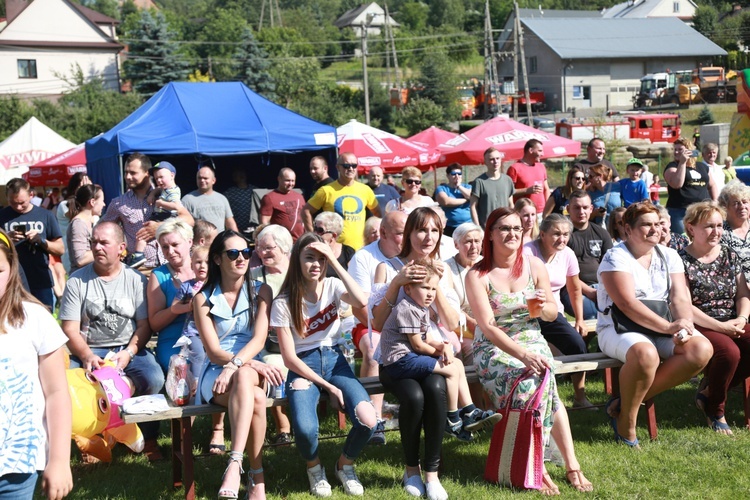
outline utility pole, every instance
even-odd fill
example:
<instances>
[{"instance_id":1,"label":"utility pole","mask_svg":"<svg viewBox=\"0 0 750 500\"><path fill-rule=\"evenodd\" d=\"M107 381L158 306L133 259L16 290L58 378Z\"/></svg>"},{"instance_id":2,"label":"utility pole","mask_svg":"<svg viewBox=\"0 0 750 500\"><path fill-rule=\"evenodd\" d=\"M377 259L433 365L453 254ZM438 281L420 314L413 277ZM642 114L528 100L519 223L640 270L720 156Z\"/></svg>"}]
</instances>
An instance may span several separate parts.
<instances>
[{"instance_id":1,"label":"utility pole","mask_svg":"<svg viewBox=\"0 0 750 500\"><path fill-rule=\"evenodd\" d=\"M514 1L519 36L519 47L525 91L524 89L528 119L530 124L532 123L532 114L530 98L530 94L524 48L523 33L521 26L518 3Z\"/></svg>"},{"instance_id":2,"label":"utility pole","mask_svg":"<svg viewBox=\"0 0 750 500\"><path fill-rule=\"evenodd\" d=\"M363 87L365 102L365 117L366 125L370 125L369 89L368 82L367 59L367 31L371 20L368 15L368 20L367 24L361 24L362 35L361 36L362 65L363 69Z\"/></svg>"},{"instance_id":3,"label":"utility pole","mask_svg":"<svg viewBox=\"0 0 750 500\"><path fill-rule=\"evenodd\" d=\"M514 85L513 94L513 118L516 122L518 119L518 91L519 87L518 70L518 56L519 34L519 29L520 23L517 6L517 3L516 5L513 34L514 40L513 56L512 54L513 64Z\"/></svg>"},{"instance_id":4,"label":"utility pole","mask_svg":"<svg viewBox=\"0 0 750 500\"><path fill-rule=\"evenodd\" d=\"M489 4L489 0L485 0L484 42L485 69L484 78L484 91L485 93L483 115L485 119L490 117L490 104L496 85L496 70L495 63L494 42L493 38Z\"/></svg>"},{"instance_id":5,"label":"utility pole","mask_svg":"<svg viewBox=\"0 0 750 500\"><path fill-rule=\"evenodd\" d=\"M386 66L386 88L390 89L391 76L390 53L388 49L389 35L389 19L388 8L387 3L384 3L385 16L385 20L383 34L384 44L385 48Z\"/></svg>"}]
</instances>

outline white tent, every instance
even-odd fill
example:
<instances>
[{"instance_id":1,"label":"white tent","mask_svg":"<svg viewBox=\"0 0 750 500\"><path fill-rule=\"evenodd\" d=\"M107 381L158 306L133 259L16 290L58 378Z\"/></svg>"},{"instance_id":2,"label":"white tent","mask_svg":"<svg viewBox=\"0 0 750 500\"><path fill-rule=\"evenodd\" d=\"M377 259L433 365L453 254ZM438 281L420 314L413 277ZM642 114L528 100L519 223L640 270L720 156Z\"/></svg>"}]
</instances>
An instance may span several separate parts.
<instances>
[{"instance_id":1,"label":"white tent","mask_svg":"<svg viewBox=\"0 0 750 500\"><path fill-rule=\"evenodd\" d=\"M62 137L33 116L21 127L0 144L0 184L5 184L12 178L19 177L29 170L29 166L37 163L50 157L73 148L75 144Z\"/></svg>"}]
</instances>

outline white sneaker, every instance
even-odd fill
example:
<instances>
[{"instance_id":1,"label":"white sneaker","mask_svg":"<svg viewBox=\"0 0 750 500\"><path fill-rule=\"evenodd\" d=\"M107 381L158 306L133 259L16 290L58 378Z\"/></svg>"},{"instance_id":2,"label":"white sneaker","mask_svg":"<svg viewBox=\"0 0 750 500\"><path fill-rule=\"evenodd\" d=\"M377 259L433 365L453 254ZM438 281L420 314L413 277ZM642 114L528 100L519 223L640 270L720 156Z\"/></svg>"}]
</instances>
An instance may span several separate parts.
<instances>
[{"instance_id":1,"label":"white sneaker","mask_svg":"<svg viewBox=\"0 0 750 500\"><path fill-rule=\"evenodd\" d=\"M344 465L340 471L336 464L335 469L335 475L342 484L345 491L348 495L361 496L364 494L364 489L356 474L352 465Z\"/></svg>"},{"instance_id":2,"label":"white sneaker","mask_svg":"<svg viewBox=\"0 0 750 500\"><path fill-rule=\"evenodd\" d=\"M438 479L434 480L426 483L426 492L428 500L448 500L448 495L446 491Z\"/></svg>"},{"instance_id":3,"label":"white sneaker","mask_svg":"<svg viewBox=\"0 0 750 500\"><path fill-rule=\"evenodd\" d=\"M320 463L315 466L307 469L308 480L309 480L311 494L320 497L327 497L331 496L331 484L326 480L325 470Z\"/></svg>"},{"instance_id":4,"label":"white sneaker","mask_svg":"<svg viewBox=\"0 0 750 500\"><path fill-rule=\"evenodd\" d=\"M404 489L410 496L420 497L424 496L425 492L425 486L423 482L420 474L415 474L409 477L408 478L405 471L403 478Z\"/></svg>"}]
</instances>

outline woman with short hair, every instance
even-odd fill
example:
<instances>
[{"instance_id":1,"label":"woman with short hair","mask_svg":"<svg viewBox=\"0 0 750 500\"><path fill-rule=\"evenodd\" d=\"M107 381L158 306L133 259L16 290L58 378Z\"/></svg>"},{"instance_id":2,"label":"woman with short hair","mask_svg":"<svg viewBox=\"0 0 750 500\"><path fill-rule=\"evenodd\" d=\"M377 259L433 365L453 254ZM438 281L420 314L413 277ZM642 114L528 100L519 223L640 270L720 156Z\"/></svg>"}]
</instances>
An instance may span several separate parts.
<instances>
[{"instance_id":1,"label":"woman with short hair","mask_svg":"<svg viewBox=\"0 0 750 500\"><path fill-rule=\"evenodd\" d=\"M734 181L727 184L719 196L719 205L725 209L726 217L722 239L722 243L732 249L738 254L746 280L750 279L750 240L748 236L750 232L750 187L739 181Z\"/></svg>"},{"instance_id":2,"label":"woman with short hair","mask_svg":"<svg viewBox=\"0 0 750 500\"><path fill-rule=\"evenodd\" d=\"M417 167L407 167L402 170L402 176L401 180L403 191L399 199L392 200L387 203L385 209L385 213L397 210L410 214L415 209L421 207L430 207L438 204L430 197L419 194L422 186L422 173Z\"/></svg>"},{"instance_id":3,"label":"woman with short hair","mask_svg":"<svg viewBox=\"0 0 750 500\"><path fill-rule=\"evenodd\" d=\"M314 233L321 237L324 242L330 246L333 253L339 263L346 269L348 264L355 252L353 248L337 241L343 229L343 218L338 214L334 212L321 212L315 218L313 224ZM333 266L327 266L326 276L331 277L338 277Z\"/></svg>"},{"instance_id":4,"label":"woman with short hair","mask_svg":"<svg viewBox=\"0 0 750 500\"><path fill-rule=\"evenodd\" d=\"M600 164L590 167L588 177L589 185L587 189L591 198L593 207L593 222L606 227L610 213L616 208L622 206L621 189L619 182L610 182L612 177L612 170L606 165Z\"/></svg>"}]
</instances>

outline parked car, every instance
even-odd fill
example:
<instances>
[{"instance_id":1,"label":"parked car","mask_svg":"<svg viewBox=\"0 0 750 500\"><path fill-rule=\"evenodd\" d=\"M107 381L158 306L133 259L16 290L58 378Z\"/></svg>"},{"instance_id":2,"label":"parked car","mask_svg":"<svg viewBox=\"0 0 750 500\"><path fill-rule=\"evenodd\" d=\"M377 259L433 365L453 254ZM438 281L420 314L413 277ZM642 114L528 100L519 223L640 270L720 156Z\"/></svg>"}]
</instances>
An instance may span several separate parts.
<instances>
[{"instance_id":1,"label":"parked car","mask_svg":"<svg viewBox=\"0 0 750 500\"><path fill-rule=\"evenodd\" d=\"M531 125L533 127L547 133L555 134L555 128L556 126L555 121L548 118L540 117L533 117ZM530 125L528 117L519 118L519 122L526 125Z\"/></svg>"}]
</instances>

